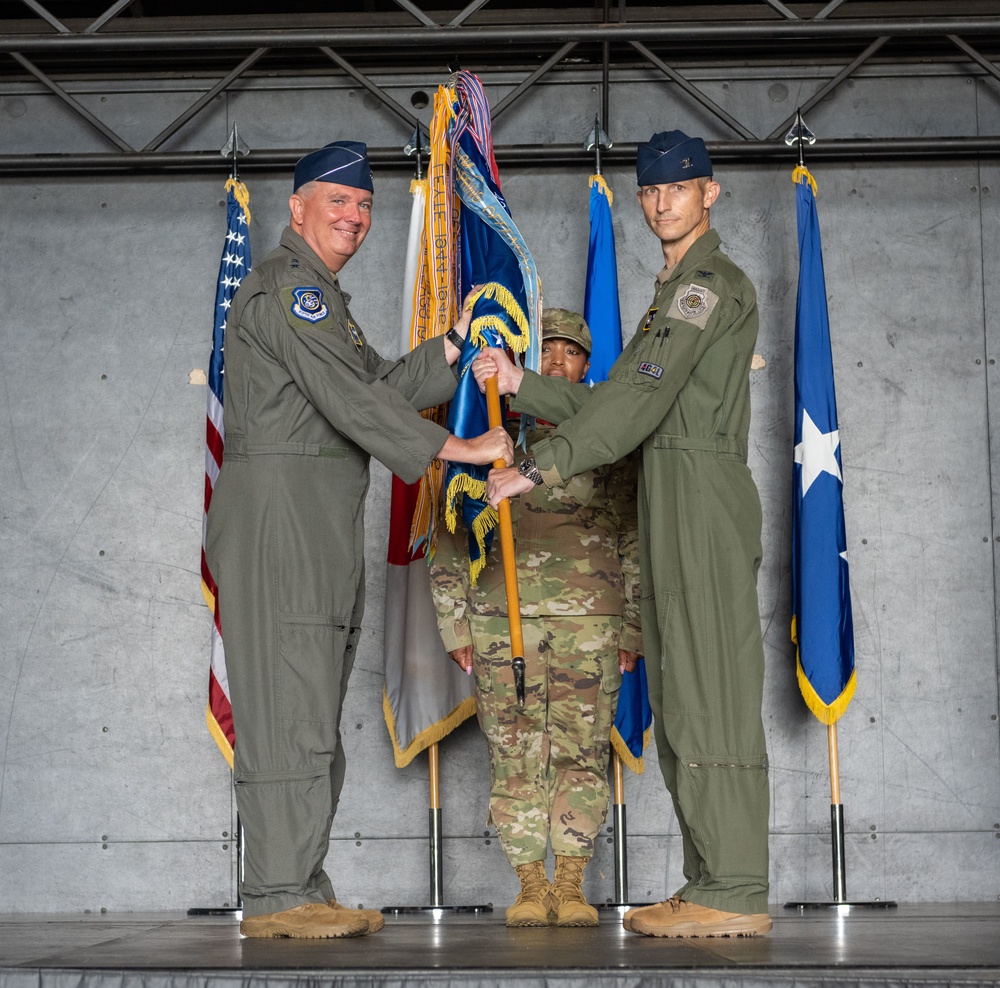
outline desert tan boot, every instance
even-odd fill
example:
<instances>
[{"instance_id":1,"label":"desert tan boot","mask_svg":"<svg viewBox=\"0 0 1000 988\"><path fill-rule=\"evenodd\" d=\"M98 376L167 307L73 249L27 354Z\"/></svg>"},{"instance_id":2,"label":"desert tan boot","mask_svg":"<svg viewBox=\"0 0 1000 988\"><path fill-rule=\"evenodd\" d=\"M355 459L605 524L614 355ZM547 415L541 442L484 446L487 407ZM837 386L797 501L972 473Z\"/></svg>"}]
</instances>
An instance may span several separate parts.
<instances>
[{"instance_id":1,"label":"desert tan boot","mask_svg":"<svg viewBox=\"0 0 1000 988\"><path fill-rule=\"evenodd\" d=\"M547 905L550 888L545 871L544 862L540 860L524 865L517 866L516 870L521 884L521 889L514 904L506 909L506 926L511 927L543 927L548 925L549 910Z\"/></svg>"},{"instance_id":2,"label":"desert tan boot","mask_svg":"<svg viewBox=\"0 0 1000 988\"><path fill-rule=\"evenodd\" d=\"M623 918L623 927L647 936L685 938L712 937L745 937L766 934L773 926L768 914L741 914L725 912L695 904L675 896L663 902L628 911Z\"/></svg>"},{"instance_id":3,"label":"desert tan boot","mask_svg":"<svg viewBox=\"0 0 1000 988\"><path fill-rule=\"evenodd\" d=\"M361 916L368 922L368 934L379 932L384 926L384 917L380 911L372 909L353 909L339 903L334 899L328 899L326 904L336 911L343 917L347 914L356 914Z\"/></svg>"},{"instance_id":4,"label":"desert tan boot","mask_svg":"<svg viewBox=\"0 0 1000 988\"><path fill-rule=\"evenodd\" d=\"M556 908L555 925L561 927L595 927L599 925L598 911L587 902L582 890L583 874L589 859L581 857L575 857L556 855L555 860L555 872L550 894L550 904L554 902Z\"/></svg>"},{"instance_id":5,"label":"desert tan boot","mask_svg":"<svg viewBox=\"0 0 1000 988\"><path fill-rule=\"evenodd\" d=\"M240 925L240 931L244 936L262 938L278 938L282 937L316 939L356 937L369 933L368 922L361 915L354 915L355 911L343 912L333 909L326 904L310 902L299 906L277 912L244 919Z\"/></svg>"}]
</instances>

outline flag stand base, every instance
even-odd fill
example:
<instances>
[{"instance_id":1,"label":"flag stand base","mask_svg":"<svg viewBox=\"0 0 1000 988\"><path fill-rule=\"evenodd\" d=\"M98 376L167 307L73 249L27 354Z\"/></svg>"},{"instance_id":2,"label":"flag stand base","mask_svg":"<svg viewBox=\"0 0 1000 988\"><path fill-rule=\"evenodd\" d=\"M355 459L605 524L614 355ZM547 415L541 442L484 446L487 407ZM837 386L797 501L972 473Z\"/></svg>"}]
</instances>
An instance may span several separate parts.
<instances>
[{"instance_id":1,"label":"flag stand base","mask_svg":"<svg viewBox=\"0 0 1000 988\"><path fill-rule=\"evenodd\" d=\"M236 818L235 839L236 863L237 870L236 883L237 892L236 897L236 904L232 906L226 905L219 907L192 907L187 910L187 916L238 916L242 918L242 908L241 892L243 877L243 830L238 813Z\"/></svg>"},{"instance_id":2,"label":"flag stand base","mask_svg":"<svg viewBox=\"0 0 1000 988\"><path fill-rule=\"evenodd\" d=\"M437 766L437 745L433 744L429 750L429 756L431 764L432 803L437 803L429 808L429 843L431 904L408 906L388 906L381 909L383 915L442 914L466 914L493 913L493 904L475 905L444 905L443 900L443 850L442 811L437 797L438 791Z\"/></svg>"},{"instance_id":3,"label":"flag stand base","mask_svg":"<svg viewBox=\"0 0 1000 988\"><path fill-rule=\"evenodd\" d=\"M806 902L785 902L784 909L797 909L801 911L809 910L834 909L849 912L854 909L888 909L897 907L897 903L891 900L875 901L828 901Z\"/></svg>"},{"instance_id":4,"label":"flag stand base","mask_svg":"<svg viewBox=\"0 0 1000 988\"><path fill-rule=\"evenodd\" d=\"M803 911L807 909L834 909L847 913L854 909L885 909L896 908L897 903L891 900L853 901L846 899L846 872L844 816L843 807L839 800L839 786L837 786L831 808L831 841L834 891L836 899L828 901L804 902L786 902L783 908ZM830 725L831 764L836 765L835 725Z\"/></svg>"}]
</instances>

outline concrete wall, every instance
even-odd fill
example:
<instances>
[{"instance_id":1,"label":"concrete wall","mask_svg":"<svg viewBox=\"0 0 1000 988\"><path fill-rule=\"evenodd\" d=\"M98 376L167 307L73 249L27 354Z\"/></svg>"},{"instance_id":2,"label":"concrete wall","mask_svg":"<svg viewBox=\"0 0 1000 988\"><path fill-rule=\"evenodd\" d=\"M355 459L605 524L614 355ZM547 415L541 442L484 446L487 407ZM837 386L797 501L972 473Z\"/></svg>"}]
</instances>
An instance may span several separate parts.
<instances>
[{"instance_id":1,"label":"concrete wall","mask_svg":"<svg viewBox=\"0 0 1000 988\"><path fill-rule=\"evenodd\" d=\"M205 391L189 375L206 367L224 215L222 159L218 176L6 179L0 187L0 759L0 908L15 911L180 909L235 900L234 810L227 767L204 727L209 616L199 590ZM816 164L840 412L857 647L858 689L838 729L850 897L916 901L993 899L1000 888L1000 785L995 570L1000 524L992 515L999 452L997 355L1000 345L1000 167L996 161L881 163ZM793 325L797 263L791 152L787 164L722 167L723 195L712 214L728 251L758 285L761 313L750 457L765 509L760 605L768 665L764 714L772 763L772 901L828 898L832 893L826 732L800 702L788 634ZM381 712L383 581L389 474L376 464L368 507L369 609L345 713L349 776L331 839L330 869L343 900L379 905L427 902L426 761L396 770ZM250 147L311 147L347 135L379 146L405 144L407 130L364 93L320 80L252 80L214 104L170 141L171 149L220 148L235 120ZM809 113L808 123L821 137L998 133L1000 88L995 80L915 67L861 75ZM442 744L446 901L457 904L508 903L516 883L488 826L486 749L472 722ZM546 304L581 308L587 237L586 169L508 168L503 189L542 275ZM409 180L402 171L379 174L373 232L341 276L368 337L384 355L396 355ZM644 776L627 776L632 899L661 898L680 884L680 837L654 759ZM599 99L592 79L569 75L537 87L495 126L497 143L583 142ZM612 138L626 143L675 126L721 140L731 134L650 72L616 79L611 102ZM8 152L105 150L103 141L36 86L0 92L0 145ZM823 81L823 71L775 70L759 76L703 73L697 83L762 136L775 128ZM199 84L139 82L76 89L80 100L140 147L196 98ZM632 197L634 172L610 168L626 332L646 307L660 256ZM286 218L289 176L245 172L251 192L253 251L258 260L274 245ZM614 895L610 833L587 876L592 899ZM380 80L403 102L438 79ZM485 80L494 103L518 81L500 76Z\"/></svg>"}]
</instances>

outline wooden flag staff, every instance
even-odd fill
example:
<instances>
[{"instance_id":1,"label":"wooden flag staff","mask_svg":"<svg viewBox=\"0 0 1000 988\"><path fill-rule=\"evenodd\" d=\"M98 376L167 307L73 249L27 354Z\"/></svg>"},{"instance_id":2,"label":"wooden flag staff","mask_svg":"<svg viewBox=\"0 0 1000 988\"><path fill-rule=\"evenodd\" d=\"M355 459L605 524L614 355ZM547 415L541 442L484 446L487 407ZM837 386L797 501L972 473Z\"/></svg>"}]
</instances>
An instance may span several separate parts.
<instances>
[{"instance_id":1,"label":"wooden flag staff","mask_svg":"<svg viewBox=\"0 0 1000 988\"><path fill-rule=\"evenodd\" d=\"M509 499L504 498L497 506L499 518L502 554L511 638L512 667L516 694L519 706L523 707L525 702L525 668L516 567L515 549ZM497 380L495 376L486 380L486 392L489 426L493 428L502 424ZM494 468L502 469L507 464L501 459L494 462Z\"/></svg>"}]
</instances>

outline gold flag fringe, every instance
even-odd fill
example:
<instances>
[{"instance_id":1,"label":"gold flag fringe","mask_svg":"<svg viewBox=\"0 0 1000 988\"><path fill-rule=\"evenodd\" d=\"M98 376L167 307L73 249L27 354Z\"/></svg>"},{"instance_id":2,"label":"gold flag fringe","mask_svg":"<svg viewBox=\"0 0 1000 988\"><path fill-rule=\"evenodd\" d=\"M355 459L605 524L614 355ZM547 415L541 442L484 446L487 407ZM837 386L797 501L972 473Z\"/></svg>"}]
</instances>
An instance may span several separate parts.
<instances>
[{"instance_id":1,"label":"gold flag fringe","mask_svg":"<svg viewBox=\"0 0 1000 988\"><path fill-rule=\"evenodd\" d=\"M476 713L475 696L465 698L447 715L422 731L404 748L400 748L397 738L395 723L387 692L383 689L383 713L393 747L396 768L402 768L408 765L421 751L442 740L459 725Z\"/></svg>"},{"instance_id":2,"label":"gold flag fringe","mask_svg":"<svg viewBox=\"0 0 1000 988\"><path fill-rule=\"evenodd\" d=\"M249 225L251 221L251 216L249 208L249 192L245 184L235 178L231 178L226 181L225 188L226 192L232 191L239 205L244 213L247 224Z\"/></svg>"},{"instance_id":3,"label":"gold flag fringe","mask_svg":"<svg viewBox=\"0 0 1000 988\"><path fill-rule=\"evenodd\" d=\"M645 764L643 755L636 757L631 751L616 727L613 727L610 738L612 746L625 766L635 774L644 774ZM643 750L649 745L652 735L652 726L644 731L642 740Z\"/></svg>"},{"instance_id":4,"label":"gold flag fringe","mask_svg":"<svg viewBox=\"0 0 1000 988\"><path fill-rule=\"evenodd\" d=\"M598 186L601 192L607 196L609 206L613 204L613 193L601 174L590 175L589 183L590 187Z\"/></svg>"},{"instance_id":5,"label":"gold flag fringe","mask_svg":"<svg viewBox=\"0 0 1000 988\"><path fill-rule=\"evenodd\" d=\"M793 184L800 184L803 179L809 182L812 189L814 197L818 195L818 187L814 178L805 166L799 165L793 169L792 178Z\"/></svg>"}]
</instances>

